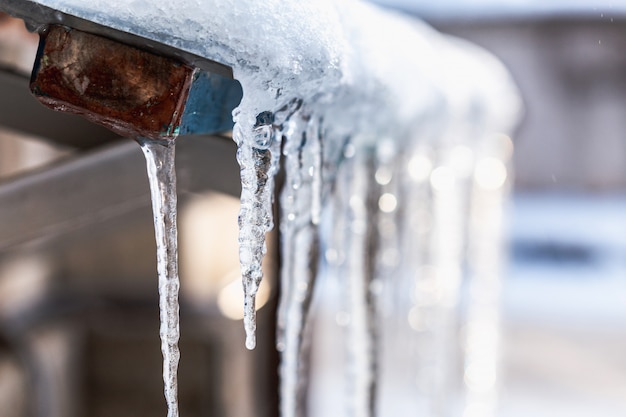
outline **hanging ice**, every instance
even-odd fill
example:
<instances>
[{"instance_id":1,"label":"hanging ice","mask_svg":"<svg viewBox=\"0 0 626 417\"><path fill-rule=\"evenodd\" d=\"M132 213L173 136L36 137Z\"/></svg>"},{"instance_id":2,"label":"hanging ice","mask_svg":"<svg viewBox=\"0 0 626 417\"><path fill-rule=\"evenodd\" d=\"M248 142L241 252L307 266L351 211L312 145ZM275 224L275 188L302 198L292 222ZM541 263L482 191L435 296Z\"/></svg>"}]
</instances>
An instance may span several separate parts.
<instances>
[{"instance_id":1,"label":"hanging ice","mask_svg":"<svg viewBox=\"0 0 626 417\"><path fill-rule=\"evenodd\" d=\"M376 225L379 211L377 205L377 185L372 179L375 172L375 164L371 149L358 153L351 161L346 163L349 167L347 193L349 197L347 212L334 214L346 216L348 221L347 238L346 246L347 250L346 269L348 310L351 318L348 331L347 345L350 363L348 369L350 377L349 398L350 415L357 417L366 417L375 415L376 374L377 370L377 315L372 290L372 286L376 272L376 254L375 247L377 239Z\"/></svg>"},{"instance_id":2,"label":"hanging ice","mask_svg":"<svg viewBox=\"0 0 626 417\"><path fill-rule=\"evenodd\" d=\"M163 356L163 369L164 389L168 410L168 417L178 417L177 382L177 374L180 355L178 344L180 335L178 294L180 285L178 274L177 243L177 204L175 162L175 140L167 140L159 141L142 138L139 142L146 159L152 201L157 251L157 263L159 296L161 348Z\"/></svg>"},{"instance_id":3,"label":"hanging ice","mask_svg":"<svg viewBox=\"0 0 626 417\"><path fill-rule=\"evenodd\" d=\"M280 144L273 126L273 114L269 112L263 112L257 118L257 123L248 131L239 125L234 132L234 138L238 144L237 159L241 168L241 181L242 185L241 206L239 217L240 232L239 236L240 258L244 292L244 325L246 333L246 347L253 350L256 345L256 318L255 299L262 277L261 263L266 251L265 234L273 228L272 214L272 207L274 187L273 177L277 168L277 161L280 150Z\"/></svg>"},{"instance_id":4,"label":"hanging ice","mask_svg":"<svg viewBox=\"0 0 626 417\"><path fill-rule=\"evenodd\" d=\"M245 296L247 347L254 348L254 297L260 281L265 234L272 226L273 178L280 166L281 145L284 153L285 185L279 202L283 261L278 343L282 354L282 410L284 416L305 415L306 381L309 308L319 270L337 274L344 288L350 317L346 340L349 361L351 416L365 416L397 406L386 398L399 381L389 377L390 370L413 371L404 386L416 386L411 405L384 415L416 414L435 415L461 411L460 397L468 397L468 413L491 408L490 395L482 395L471 387L495 391L486 381L473 385L472 366L489 367L486 353L471 342L484 328L494 329L497 321L490 320L497 284L497 260L488 269L476 258L497 257L498 228L485 227L480 212L496 214L506 186L503 182L479 182L483 171L502 172L505 158L492 151L487 138L496 132L511 132L520 107L516 91L506 71L492 56L470 45L441 35L418 21L387 12L357 0L282 1L182 0L175 2L123 2L68 0L41 0L45 4L118 29L154 39L232 67L245 95L233 118L242 178L240 253ZM466 343L461 343L458 318L466 263L477 292L490 295L488 303L472 297L466 317L470 324ZM465 377L458 374L453 348L460 344L466 344ZM321 250L333 264L318 270ZM451 393L463 381L468 395ZM411 340L409 346L402 346L397 340ZM472 247L468 260L463 248Z\"/></svg>"},{"instance_id":5,"label":"hanging ice","mask_svg":"<svg viewBox=\"0 0 626 417\"><path fill-rule=\"evenodd\" d=\"M281 353L281 416L297 417L306 414L310 335L308 319L319 263L319 232L318 228L320 213L322 167L321 140L321 122L307 114L305 109L301 109L288 120L284 127L283 133L286 141L283 152L285 161L285 182L281 195L281 218L282 258L281 285L282 291L279 305L278 320L277 346Z\"/></svg>"}]
</instances>

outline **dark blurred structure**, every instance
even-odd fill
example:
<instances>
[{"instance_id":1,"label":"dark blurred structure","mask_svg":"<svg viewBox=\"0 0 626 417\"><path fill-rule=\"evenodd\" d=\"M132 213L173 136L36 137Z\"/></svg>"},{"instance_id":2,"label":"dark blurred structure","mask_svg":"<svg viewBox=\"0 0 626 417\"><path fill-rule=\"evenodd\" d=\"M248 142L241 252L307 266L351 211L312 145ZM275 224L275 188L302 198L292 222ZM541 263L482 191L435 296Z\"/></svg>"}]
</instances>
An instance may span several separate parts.
<instances>
[{"instance_id":1,"label":"dark blurred structure","mask_svg":"<svg viewBox=\"0 0 626 417\"><path fill-rule=\"evenodd\" d=\"M465 38L482 46L496 54L509 68L520 88L526 107L526 117L515 139L516 147L514 158L517 189L582 189L605 190L625 189L626 183L626 125L623 116L626 112L626 20L623 15L598 12L585 16L504 18L489 20L434 21L435 26L445 32Z\"/></svg>"}]
</instances>

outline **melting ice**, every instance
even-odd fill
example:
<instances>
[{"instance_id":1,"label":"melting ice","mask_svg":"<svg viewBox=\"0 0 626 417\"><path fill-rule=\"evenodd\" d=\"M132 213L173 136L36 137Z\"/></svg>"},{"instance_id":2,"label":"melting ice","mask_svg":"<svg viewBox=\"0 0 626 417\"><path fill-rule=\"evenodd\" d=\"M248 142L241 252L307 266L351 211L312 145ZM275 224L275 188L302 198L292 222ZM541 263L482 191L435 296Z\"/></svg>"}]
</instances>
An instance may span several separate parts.
<instances>
[{"instance_id":1,"label":"melting ice","mask_svg":"<svg viewBox=\"0 0 626 417\"><path fill-rule=\"evenodd\" d=\"M234 137L239 147L237 158L241 166L240 258L245 293L246 347L255 347L254 299L261 279L261 260L265 252L265 233L273 227L272 210L275 177L282 157L286 183L280 191L279 219L283 258L277 340L282 356L281 414L286 417L305 415L312 327L308 318L315 287L321 275L333 277L344 288L348 391L346 402L351 416L370 416L389 405L399 413L417 409L425 415L462 414L457 403L465 402L468 415L479 410L482 417L493 411L493 379L479 379L495 366L497 343L475 343L476 339L497 340L495 305L498 271L498 218L506 182L491 178L506 175L506 157L497 132L511 132L520 108L517 92L505 69L489 54L469 44L439 34L422 23L355 0L284 1L182 0L175 2L124 2L68 0L41 0L45 4L124 31L149 37L230 66L245 91L243 101L234 113ZM399 382L390 377L397 368L413 370L404 387L413 387L411 405L386 400ZM166 326L162 331L166 355L177 357L172 342L178 333ZM173 294L177 288L163 269L163 291ZM464 365L455 366L455 346L465 345ZM452 400L451 389L464 384L464 401ZM469 278L473 296L465 300L460 286ZM460 326L465 327L466 341L459 341ZM397 341L412 340L405 350ZM461 314L461 300L469 307Z\"/></svg>"},{"instance_id":2,"label":"melting ice","mask_svg":"<svg viewBox=\"0 0 626 417\"><path fill-rule=\"evenodd\" d=\"M180 335L178 294L180 285L178 273L177 244L177 206L175 160L175 140L162 140L140 139L139 142L146 159L152 202L157 252L157 261L160 319L160 328L161 348L163 356L163 369L164 391L168 409L168 417L178 417L177 386L177 373L180 354L178 343Z\"/></svg>"}]
</instances>

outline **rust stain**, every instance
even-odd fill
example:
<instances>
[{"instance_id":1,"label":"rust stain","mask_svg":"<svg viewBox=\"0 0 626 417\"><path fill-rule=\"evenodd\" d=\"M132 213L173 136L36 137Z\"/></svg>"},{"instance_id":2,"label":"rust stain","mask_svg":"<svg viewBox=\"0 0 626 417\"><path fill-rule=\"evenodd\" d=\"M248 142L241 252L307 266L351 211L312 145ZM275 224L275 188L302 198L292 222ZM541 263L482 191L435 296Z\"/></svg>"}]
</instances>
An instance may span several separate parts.
<instances>
[{"instance_id":1,"label":"rust stain","mask_svg":"<svg viewBox=\"0 0 626 417\"><path fill-rule=\"evenodd\" d=\"M126 137L174 138L177 134L193 75L193 68L172 59L160 56L102 37L56 25L50 27L42 36L31 82L31 91L44 104L55 109L79 114Z\"/></svg>"}]
</instances>

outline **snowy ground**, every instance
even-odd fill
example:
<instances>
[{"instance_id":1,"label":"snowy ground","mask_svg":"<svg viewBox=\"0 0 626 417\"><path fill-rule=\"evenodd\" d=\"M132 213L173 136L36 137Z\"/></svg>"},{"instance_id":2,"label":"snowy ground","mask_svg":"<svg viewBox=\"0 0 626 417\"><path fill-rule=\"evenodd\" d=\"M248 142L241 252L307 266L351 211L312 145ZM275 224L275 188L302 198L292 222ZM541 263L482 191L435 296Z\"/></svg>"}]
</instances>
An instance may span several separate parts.
<instances>
[{"instance_id":1,"label":"snowy ground","mask_svg":"<svg viewBox=\"0 0 626 417\"><path fill-rule=\"evenodd\" d=\"M503 296L503 352L500 406L496 417L623 417L626 413L626 286L626 195L613 196L583 195L516 194L509 211L510 262L505 276ZM311 404L314 416L337 417L345 415L343 403L345 392L339 372L343 358L336 350L341 348L335 343L342 334L333 322L331 310L337 301L333 296L325 298L318 321L326 341L317 347L317 380L313 385ZM392 411L387 406L385 415L401 415L411 409L411 389L395 390Z\"/></svg>"},{"instance_id":2,"label":"snowy ground","mask_svg":"<svg viewBox=\"0 0 626 417\"><path fill-rule=\"evenodd\" d=\"M626 415L626 295L626 196L555 195L515 195L510 214L511 257L503 293L504 319L504 389L501 415L506 417L529 416L564 416L573 417L593 416L614 417Z\"/></svg>"}]
</instances>

